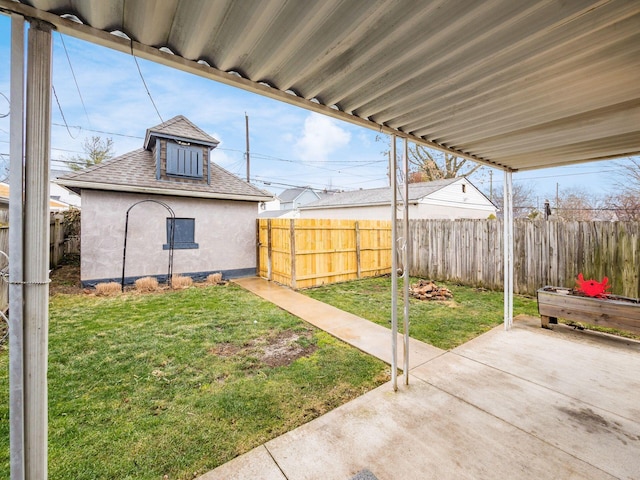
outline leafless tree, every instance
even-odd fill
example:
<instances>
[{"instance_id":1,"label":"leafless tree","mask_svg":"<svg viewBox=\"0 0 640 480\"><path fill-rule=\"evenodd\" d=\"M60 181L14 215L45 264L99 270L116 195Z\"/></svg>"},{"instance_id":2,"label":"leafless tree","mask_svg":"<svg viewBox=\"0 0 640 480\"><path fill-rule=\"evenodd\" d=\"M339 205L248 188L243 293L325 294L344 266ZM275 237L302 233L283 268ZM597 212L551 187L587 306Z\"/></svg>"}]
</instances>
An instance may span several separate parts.
<instances>
[{"instance_id":1,"label":"leafless tree","mask_svg":"<svg viewBox=\"0 0 640 480\"><path fill-rule=\"evenodd\" d=\"M479 170L483 166L471 161L454 155L450 153L433 150L421 145L413 144L409 149L408 153L411 172L409 178L410 183L424 182L441 179L452 178L463 176L468 176Z\"/></svg>"},{"instance_id":2,"label":"leafless tree","mask_svg":"<svg viewBox=\"0 0 640 480\"><path fill-rule=\"evenodd\" d=\"M604 204L607 209L607 211L611 213L614 220L616 219L622 221L640 221L640 195L636 194L629 190L617 194L613 194L606 197Z\"/></svg>"},{"instance_id":3,"label":"leafless tree","mask_svg":"<svg viewBox=\"0 0 640 480\"><path fill-rule=\"evenodd\" d=\"M617 186L621 188L626 193L634 194L640 196L640 157L630 157L618 163L621 172L618 176Z\"/></svg>"},{"instance_id":4,"label":"leafless tree","mask_svg":"<svg viewBox=\"0 0 640 480\"><path fill-rule=\"evenodd\" d=\"M514 183L512 188L513 208L513 212L514 218L533 217L537 216L539 213L536 205L535 204L535 193L532 187L529 185L521 183ZM493 191L493 202L498 208L500 213L504 211L504 197L502 188Z\"/></svg>"},{"instance_id":5,"label":"leafless tree","mask_svg":"<svg viewBox=\"0 0 640 480\"><path fill-rule=\"evenodd\" d=\"M77 171L82 170L91 166L100 164L100 163L113 157L114 153L113 148L113 141L110 137L103 140L100 136L92 136L90 139L88 138L84 140L83 147L85 154L84 156L76 156L72 157L65 162L72 170Z\"/></svg>"},{"instance_id":6,"label":"leafless tree","mask_svg":"<svg viewBox=\"0 0 640 480\"><path fill-rule=\"evenodd\" d=\"M585 191L576 188L572 189L568 189L561 193L558 199L558 203L555 207L555 212L558 217L564 220L573 221L589 221L598 219L599 199Z\"/></svg>"},{"instance_id":7,"label":"leafless tree","mask_svg":"<svg viewBox=\"0 0 640 480\"><path fill-rule=\"evenodd\" d=\"M640 157L631 157L619 162L620 171L616 185L619 188L617 192L608 196L605 200L606 207L615 214L616 219L623 221L636 221L640 220Z\"/></svg>"}]
</instances>

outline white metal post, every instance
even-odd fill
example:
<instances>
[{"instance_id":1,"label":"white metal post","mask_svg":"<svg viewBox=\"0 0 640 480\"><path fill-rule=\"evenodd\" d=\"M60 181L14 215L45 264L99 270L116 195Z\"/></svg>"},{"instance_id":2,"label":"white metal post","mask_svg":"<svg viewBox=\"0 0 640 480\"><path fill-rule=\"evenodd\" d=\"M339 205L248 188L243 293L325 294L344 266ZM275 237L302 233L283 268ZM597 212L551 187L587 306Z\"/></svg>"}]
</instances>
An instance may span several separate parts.
<instances>
[{"instance_id":1,"label":"white metal post","mask_svg":"<svg viewBox=\"0 0 640 480\"><path fill-rule=\"evenodd\" d=\"M513 249L513 205L512 182L512 172L505 169L504 176L504 200L503 204L504 238L504 301L504 321L505 331L511 328L513 320L513 264L514 260Z\"/></svg>"},{"instance_id":2,"label":"white metal post","mask_svg":"<svg viewBox=\"0 0 640 480\"><path fill-rule=\"evenodd\" d=\"M410 242L408 241L409 231L409 185L408 154L408 140L404 137L403 146L403 175L404 179L403 204L403 233L402 252L403 258L402 262L403 266L403 293L404 307L403 311L404 347L404 363L403 368L405 385L409 385L409 280L409 256L408 247Z\"/></svg>"},{"instance_id":3,"label":"white metal post","mask_svg":"<svg viewBox=\"0 0 640 480\"><path fill-rule=\"evenodd\" d=\"M391 300L392 346L391 374L393 390L397 392L397 336L398 332L397 313L397 298L398 294L397 275L397 253L396 249L397 241L397 178L396 173L397 169L396 148L396 135L391 135L390 161L389 170L391 194L391 257L392 265L391 270L392 296Z\"/></svg>"},{"instance_id":4,"label":"white metal post","mask_svg":"<svg viewBox=\"0 0 640 480\"><path fill-rule=\"evenodd\" d=\"M9 269L9 358L10 368L9 379L10 389L9 398L10 434L10 480L24 480L24 432L23 385L24 381L23 364L23 204L24 169L23 159L24 151L24 40L25 20L21 15L11 14L11 46L10 115L10 191L9 214L9 250L10 254Z\"/></svg>"},{"instance_id":5,"label":"white metal post","mask_svg":"<svg viewBox=\"0 0 640 480\"><path fill-rule=\"evenodd\" d=\"M28 36L26 98L25 159L25 198L24 221L25 228L24 265L24 390L25 479L33 480L47 479L47 387L49 260L49 172L51 112L51 71L52 49L51 26L38 21L31 21Z\"/></svg>"}]
</instances>

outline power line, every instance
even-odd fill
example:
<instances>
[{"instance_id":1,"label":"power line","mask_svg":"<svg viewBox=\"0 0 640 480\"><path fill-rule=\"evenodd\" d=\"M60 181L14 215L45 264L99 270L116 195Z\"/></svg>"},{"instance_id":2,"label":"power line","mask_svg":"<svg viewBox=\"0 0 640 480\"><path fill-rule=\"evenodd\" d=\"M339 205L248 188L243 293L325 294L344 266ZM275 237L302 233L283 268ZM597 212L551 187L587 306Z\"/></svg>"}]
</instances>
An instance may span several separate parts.
<instances>
[{"instance_id":1,"label":"power line","mask_svg":"<svg viewBox=\"0 0 640 480\"><path fill-rule=\"evenodd\" d=\"M8 109L7 113L0 113L0 118L6 118L10 113L10 101L9 99L4 93L0 92L0 96L2 96L7 102L9 106L9 111Z\"/></svg>"},{"instance_id":2,"label":"power line","mask_svg":"<svg viewBox=\"0 0 640 480\"><path fill-rule=\"evenodd\" d=\"M144 78L138 62L133 50L133 41L131 38L130 42L131 54L135 62L137 69L146 91L157 114L160 119L161 123L165 123L161 115L152 96Z\"/></svg>"},{"instance_id":3,"label":"power line","mask_svg":"<svg viewBox=\"0 0 640 480\"><path fill-rule=\"evenodd\" d=\"M76 128L82 131L82 130L90 132L113 136L117 136L129 138L140 139L144 139L144 137L124 134L92 129L76 125L73 125L68 128ZM63 127L67 127L67 125L58 123L52 122L52 125L57 126Z\"/></svg>"},{"instance_id":4,"label":"power line","mask_svg":"<svg viewBox=\"0 0 640 480\"><path fill-rule=\"evenodd\" d=\"M55 89L55 87L52 83L52 90L58 107L63 120L65 126L70 137L75 140L79 134L74 137L71 133L69 129L69 125L68 125L61 106Z\"/></svg>"},{"instance_id":5,"label":"power line","mask_svg":"<svg viewBox=\"0 0 640 480\"><path fill-rule=\"evenodd\" d=\"M64 51L66 55L73 79L82 105L89 124L91 127L91 123L87 111L80 89L75 75L66 46L63 38L62 34L58 32Z\"/></svg>"}]
</instances>

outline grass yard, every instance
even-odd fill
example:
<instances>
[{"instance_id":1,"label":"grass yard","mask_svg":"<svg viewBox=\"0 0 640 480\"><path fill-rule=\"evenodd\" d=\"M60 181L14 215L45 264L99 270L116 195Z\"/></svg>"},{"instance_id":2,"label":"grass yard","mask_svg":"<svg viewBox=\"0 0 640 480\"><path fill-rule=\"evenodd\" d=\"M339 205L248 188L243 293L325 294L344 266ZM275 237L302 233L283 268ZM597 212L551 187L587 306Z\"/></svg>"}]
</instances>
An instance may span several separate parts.
<instances>
[{"instance_id":1,"label":"grass yard","mask_svg":"<svg viewBox=\"0 0 640 480\"><path fill-rule=\"evenodd\" d=\"M190 479L320 415L387 381L390 369L385 365L233 285L143 295L131 293L115 297L59 294L52 297L50 305L49 382L49 479ZM8 413L8 352L5 344L0 347L0 478L9 478Z\"/></svg>"},{"instance_id":2,"label":"grass yard","mask_svg":"<svg viewBox=\"0 0 640 480\"><path fill-rule=\"evenodd\" d=\"M453 301L424 301L410 298L410 336L443 349L450 349L462 344L503 322L503 293L449 284L442 282L435 282L440 286L448 287L453 292ZM391 310L390 294L391 290L391 277L378 277L344 283L324 286L302 291L306 295L384 326L390 328ZM515 295L514 300L514 316L522 313L537 316L537 300L533 298ZM399 280L399 330L402 331L402 313L403 297L401 280ZM418 278L411 278L410 283L418 282Z\"/></svg>"}]
</instances>

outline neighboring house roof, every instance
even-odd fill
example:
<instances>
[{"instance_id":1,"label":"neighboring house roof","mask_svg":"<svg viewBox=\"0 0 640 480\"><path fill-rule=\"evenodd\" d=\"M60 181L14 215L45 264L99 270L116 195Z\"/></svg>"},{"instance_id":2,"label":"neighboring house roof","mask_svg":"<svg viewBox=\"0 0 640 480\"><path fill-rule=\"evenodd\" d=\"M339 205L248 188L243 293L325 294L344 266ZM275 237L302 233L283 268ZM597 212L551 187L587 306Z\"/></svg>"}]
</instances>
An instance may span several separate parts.
<instances>
[{"instance_id":1,"label":"neighboring house roof","mask_svg":"<svg viewBox=\"0 0 640 480\"><path fill-rule=\"evenodd\" d=\"M0 205L9 205L10 190L10 186L4 182L0 182ZM58 211L70 209L71 205L56 199L50 198L49 205L51 211Z\"/></svg>"},{"instance_id":2,"label":"neighboring house roof","mask_svg":"<svg viewBox=\"0 0 640 480\"><path fill-rule=\"evenodd\" d=\"M316 197L320 197L309 187L298 187L294 188L290 188L284 191L278 196L282 203L288 203L294 201L307 191L311 191Z\"/></svg>"},{"instance_id":3,"label":"neighboring house roof","mask_svg":"<svg viewBox=\"0 0 640 480\"><path fill-rule=\"evenodd\" d=\"M288 214L289 215L296 211L293 209L288 209L284 210L270 210L264 211L258 214L258 218L278 218L283 217L287 218Z\"/></svg>"},{"instance_id":4,"label":"neighboring house roof","mask_svg":"<svg viewBox=\"0 0 640 480\"><path fill-rule=\"evenodd\" d=\"M210 184L204 183L185 182L175 179L170 181L156 178L156 163L152 151L142 148L103 162L95 166L59 177L55 182L77 192L81 189L90 189L193 197L253 201L268 201L273 199L271 194L246 182L214 163L210 161ZM183 116L178 116L147 131L147 137L161 131L165 136L204 143L206 139L217 141L196 127ZM198 136L198 138L185 137L186 134Z\"/></svg>"},{"instance_id":5,"label":"neighboring house roof","mask_svg":"<svg viewBox=\"0 0 640 480\"><path fill-rule=\"evenodd\" d=\"M391 191L390 187L383 187L374 189L366 189L336 193L331 195L328 195L310 204L300 207L302 209L327 208L352 207L360 206L391 205ZM462 177L444 179L427 182L409 184L409 201L414 203L431 194L457 181L463 180L467 183L471 183Z\"/></svg>"}]
</instances>

